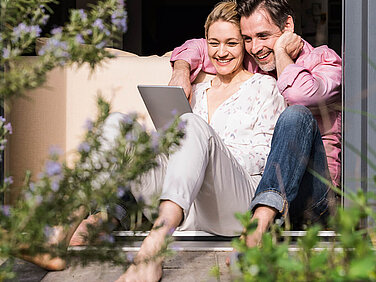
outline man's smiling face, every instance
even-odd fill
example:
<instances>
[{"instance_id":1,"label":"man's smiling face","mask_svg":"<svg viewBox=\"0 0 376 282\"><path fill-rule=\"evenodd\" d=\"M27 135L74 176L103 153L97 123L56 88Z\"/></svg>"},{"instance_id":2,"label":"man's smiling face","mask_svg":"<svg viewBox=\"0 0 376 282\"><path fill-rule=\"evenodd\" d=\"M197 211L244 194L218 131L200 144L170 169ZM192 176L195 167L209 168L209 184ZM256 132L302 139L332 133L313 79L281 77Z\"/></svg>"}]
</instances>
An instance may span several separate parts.
<instances>
[{"instance_id":1,"label":"man's smiling face","mask_svg":"<svg viewBox=\"0 0 376 282\"><path fill-rule=\"evenodd\" d=\"M276 66L275 61L275 57L273 49L275 43L278 38L282 35L282 31L280 29L272 20L268 12L264 8L259 8L252 13L249 17L242 17L240 22L241 28L241 32L245 42L245 48L248 53L254 58L256 62L262 70L267 71L273 71Z\"/></svg>"}]
</instances>

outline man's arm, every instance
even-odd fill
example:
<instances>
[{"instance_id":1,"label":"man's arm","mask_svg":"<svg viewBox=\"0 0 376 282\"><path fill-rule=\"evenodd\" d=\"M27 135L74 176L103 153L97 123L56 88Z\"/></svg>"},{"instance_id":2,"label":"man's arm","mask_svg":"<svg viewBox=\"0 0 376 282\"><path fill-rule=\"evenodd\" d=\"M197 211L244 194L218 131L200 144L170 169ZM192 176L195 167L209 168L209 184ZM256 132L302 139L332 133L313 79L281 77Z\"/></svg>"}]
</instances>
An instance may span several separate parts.
<instances>
[{"instance_id":1,"label":"man's arm","mask_svg":"<svg viewBox=\"0 0 376 282\"><path fill-rule=\"evenodd\" d=\"M305 54L299 56L304 56L304 60L297 59L294 64L291 58L286 58L286 53L281 49L276 50L276 66L278 74L278 86L279 90L289 105L298 104L303 105L312 109L320 107L324 105L340 101L341 95L342 62L340 57L332 50L325 46L314 48L306 42L307 46L304 49ZM277 48L278 46L276 41Z\"/></svg>"},{"instance_id":2,"label":"man's arm","mask_svg":"<svg viewBox=\"0 0 376 282\"><path fill-rule=\"evenodd\" d=\"M172 76L169 85L178 85L183 87L186 93L187 97L191 94L191 84L195 79L201 70L202 71L212 74L216 73L215 69L210 60L208 56L207 44L205 39L193 39L187 41L181 46L174 49L170 59L173 69Z\"/></svg>"},{"instance_id":3,"label":"man's arm","mask_svg":"<svg viewBox=\"0 0 376 282\"><path fill-rule=\"evenodd\" d=\"M279 38L276 42L274 46L274 51L276 63L277 77L279 78L281 74L288 65L293 64L298 55L302 49L304 44L300 36L295 33L289 31L285 31Z\"/></svg>"},{"instance_id":4,"label":"man's arm","mask_svg":"<svg viewBox=\"0 0 376 282\"><path fill-rule=\"evenodd\" d=\"M183 60L178 60L174 62L173 67L172 75L168 85L178 86L182 86L187 97L190 100L192 89L191 83L190 80L190 67L189 63Z\"/></svg>"}]
</instances>

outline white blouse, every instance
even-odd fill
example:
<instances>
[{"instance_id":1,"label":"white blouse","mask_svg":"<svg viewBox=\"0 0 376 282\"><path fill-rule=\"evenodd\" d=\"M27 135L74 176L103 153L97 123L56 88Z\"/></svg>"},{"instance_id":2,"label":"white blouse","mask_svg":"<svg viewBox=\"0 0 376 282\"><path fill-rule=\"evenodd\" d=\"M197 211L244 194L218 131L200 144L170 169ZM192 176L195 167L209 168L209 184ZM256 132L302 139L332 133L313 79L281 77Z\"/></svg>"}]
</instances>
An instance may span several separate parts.
<instances>
[{"instance_id":1,"label":"white blouse","mask_svg":"<svg viewBox=\"0 0 376 282\"><path fill-rule=\"evenodd\" d=\"M277 89L276 80L269 75L255 74L240 86L239 90L222 103L213 114L209 123L225 144L240 165L251 175L262 174L270 148L271 141L275 125L278 118L282 111L287 107L284 99ZM208 122L207 90L211 87L211 81L193 85L193 94L191 104L193 112Z\"/></svg>"}]
</instances>

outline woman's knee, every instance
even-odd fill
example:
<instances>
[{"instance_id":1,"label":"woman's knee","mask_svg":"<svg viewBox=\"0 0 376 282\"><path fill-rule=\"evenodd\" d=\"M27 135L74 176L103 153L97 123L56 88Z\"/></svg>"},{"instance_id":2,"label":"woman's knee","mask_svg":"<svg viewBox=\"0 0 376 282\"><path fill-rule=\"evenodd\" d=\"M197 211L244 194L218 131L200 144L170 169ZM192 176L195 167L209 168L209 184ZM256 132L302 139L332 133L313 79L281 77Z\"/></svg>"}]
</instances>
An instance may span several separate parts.
<instances>
[{"instance_id":1,"label":"woman's knee","mask_svg":"<svg viewBox=\"0 0 376 282\"><path fill-rule=\"evenodd\" d=\"M182 115L181 114L180 118L182 121L186 123L185 128L186 134L190 134L194 133L199 134L204 134L205 136L209 134L210 136L211 128L207 122L197 115L192 113L186 113Z\"/></svg>"}]
</instances>

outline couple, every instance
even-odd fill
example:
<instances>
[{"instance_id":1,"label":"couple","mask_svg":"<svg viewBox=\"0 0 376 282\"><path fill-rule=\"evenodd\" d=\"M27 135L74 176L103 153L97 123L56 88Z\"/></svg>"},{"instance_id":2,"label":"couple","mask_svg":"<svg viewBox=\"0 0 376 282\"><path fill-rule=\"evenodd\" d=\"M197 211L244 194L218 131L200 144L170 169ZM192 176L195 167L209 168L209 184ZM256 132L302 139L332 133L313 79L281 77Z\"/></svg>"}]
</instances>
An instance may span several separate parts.
<instances>
[{"instance_id":1,"label":"couple","mask_svg":"<svg viewBox=\"0 0 376 282\"><path fill-rule=\"evenodd\" d=\"M231 236L242 231L234 216L235 212L253 211L252 220L258 219L257 230L245 239L250 247L257 245L263 234L276 217L286 218L287 212L294 228L300 228L303 223L325 222L329 213L330 188L310 172L314 171L335 185L339 185L341 115L335 106L340 103L341 75L341 60L336 53L325 46L314 48L294 33L293 13L286 0L243 0L236 3L232 1L219 3L209 15L205 24L205 39L191 40L174 50L171 58L174 68L171 84L182 85L191 101L194 114L182 115L182 119L187 121L186 136L179 151L161 162L161 199L159 215L153 226L163 226L152 230L143 243L135 261L141 262L159 251L167 235L173 230L204 230L218 235ZM147 263L133 264L118 281L158 281L162 275L162 260L158 259ZM217 74L211 81L198 84L191 88L191 84L200 70ZM143 185L154 191L157 181L147 176ZM286 101L290 106L284 110Z\"/></svg>"},{"instance_id":2,"label":"couple","mask_svg":"<svg viewBox=\"0 0 376 282\"><path fill-rule=\"evenodd\" d=\"M158 218L153 225L162 227L152 230L143 243L135 261L141 262L157 253L163 244L166 236L177 227L183 230L204 230L215 234L231 236L241 231L241 227L234 217L234 213L253 209L253 219L258 219L258 227L254 233L245 238L249 246L257 246L261 237L275 217L285 217L288 210L291 221L296 226L304 222L323 221L328 213L328 187L308 172L310 168L329 180L328 161L333 182L338 185L340 141L340 114L328 106L340 102L341 59L327 47L313 48L294 33L294 25L291 11L286 0L245 0L237 2L222 2L215 7L208 17L205 27L206 40L192 40L173 51L174 71L170 84L184 85L186 93L191 93L191 82L200 70L217 74L210 82L198 84L192 89L191 102L194 114L185 114L181 118L187 122L186 136L179 150L168 158L163 155L159 160L160 166L143 177L142 182L145 193L162 192ZM158 281L162 275L162 260L157 260L132 265L118 281ZM121 113L110 116L106 123L110 135L116 135L116 125L122 117ZM302 104L310 107L316 119L307 108L293 104ZM285 110L286 101L290 106Z\"/></svg>"}]
</instances>

